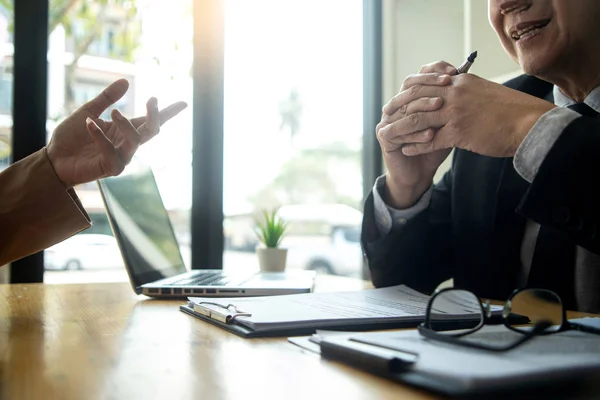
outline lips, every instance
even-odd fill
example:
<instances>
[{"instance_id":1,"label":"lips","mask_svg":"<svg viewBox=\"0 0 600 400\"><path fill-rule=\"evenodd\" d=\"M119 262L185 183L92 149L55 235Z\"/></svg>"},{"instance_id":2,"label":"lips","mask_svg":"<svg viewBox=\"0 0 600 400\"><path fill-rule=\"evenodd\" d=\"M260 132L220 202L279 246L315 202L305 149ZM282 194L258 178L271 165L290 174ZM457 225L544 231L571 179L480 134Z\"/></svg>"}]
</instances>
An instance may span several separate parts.
<instances>
[{"instance_id":1,"label":"lips","mask_svg":"<svg viewBox=\"0 0 600 400\"><path fill-rule=\"evenodd\" d=\"M520 4L515 4L515 5L505 9L503 9L500 11L503 15L507 15L513 12L517 13L526 10L530 8L530 4L526 4L518 5Z\"/></svg>"},{"instance_id":2,"label":"lips","mask_svg":"<svg viewBox=\"0 0 600 400\"><path fill-rule=\"evenodd\" d=\"M513 40L518 41L529 36L531 36L537 33L547 26L551 19L547 19L545 20L535 21L523 23L519 24L510 31L510 35Z\"/></svg>"}]
</instances>

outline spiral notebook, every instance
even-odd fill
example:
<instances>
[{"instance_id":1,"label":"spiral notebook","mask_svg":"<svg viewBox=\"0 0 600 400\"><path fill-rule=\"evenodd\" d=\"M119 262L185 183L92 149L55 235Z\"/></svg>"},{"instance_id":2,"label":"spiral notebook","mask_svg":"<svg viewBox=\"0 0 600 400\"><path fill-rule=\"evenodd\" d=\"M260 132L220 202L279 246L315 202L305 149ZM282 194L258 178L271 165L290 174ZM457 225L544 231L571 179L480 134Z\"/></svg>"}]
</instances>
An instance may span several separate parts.
<instances>
[{"instance_id":1,"label":"spiral notebook","mask_svg":"<svg viewBox=\"0 0 600 400\"><path fill-rule=\"evenodd\" d=\"M296 294L292 295L242 298L224 298L190 297L187 304L180 306L180 310L186 313L244 337L293 336L312 334L318 329L348 330L357 331L415 327L424 320L426 308L429 296L403 285L393 287L343 292ZM449 329L460 329L464 323L479 317L479 308L468 311L472 304L462 304L458 309L456 303L448 303L447 325ZM492 318L501 321L501 307L493 306ZM440 303L435 307L443 307Z\"/></svg>"}]
</instances>

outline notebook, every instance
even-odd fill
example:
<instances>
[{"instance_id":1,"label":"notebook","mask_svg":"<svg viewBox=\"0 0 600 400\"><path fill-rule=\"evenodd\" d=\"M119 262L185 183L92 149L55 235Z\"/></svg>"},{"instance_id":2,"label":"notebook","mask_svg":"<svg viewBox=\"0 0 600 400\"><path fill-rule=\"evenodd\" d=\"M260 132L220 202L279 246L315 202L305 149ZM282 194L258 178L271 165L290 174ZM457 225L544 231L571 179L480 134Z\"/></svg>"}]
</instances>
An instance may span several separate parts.
<instances>
[{"instance_id":1,"label":"notebook","mask_svg":"<svg viewBox=\"0 0 600 400\"><path fill-rule=\"evenodd\" d=\"M323 357L330 358L383 377L451 396L470 396L474 398L489 398L495 394L500 398L513 398L517 394L522 398L598 398L600 391L597 379L600 374L600 335L571 331L539 336L510 351L497 353L458 346L425 339L415 330L391 332L353 333L346 335L324 333L317 341L321 348L320 352ZM492 346L513 342L521 335L502 326L485 326L478 332L465 336L463 340L478 341ZM580 324L597 324L598 319L572 319ZM302 342L289 340L294 343L306 347ZM532 397L521 397L528 393Z\"/></svg>"},{"instance_id":2,"label":"notebook","mask_svg":"<svg viewBox=\"0 0 600 400\"><path fill-rule=\"evenodd\" d=\"M173 228L160 194L151 168L135 159L120 176L100 179L98 184L112 230L117 241L134 292L152 297L187 297L193 295L200 295L210 297L224 297L279 295L311 292L314 283L315 271L295 270L284 272L256 272L249 269L247 272L227 273L217 269L196 269L188 270L185 266Z\"/></svg>"},{"instance_id":3,"label":"notebook","mask_svg":"<svg viewBox=\"0 0 600 400\"><path fill-rule=\"evenodd\" d=\"M187 304L180 306L180 310L202 320L209 322L245 338L261 337L309 335L319 329L325 329L357 331L415 327L424 320L426 308L429 296L403 285L389 287L356 291L300 294L287 296L259 297L244 299L226 298L217 300L204 297L190 297ZM454 312L457 303L448 303L447 329L460 329L465 323L472 324L473 319L480 319L479 310ZM492 321L501 322L502 307L492 306ZM460 304L460 310L467 310L469 306L465 304ZM436 308L443 306L436 303Z\"/></svg>"}]
</instances>

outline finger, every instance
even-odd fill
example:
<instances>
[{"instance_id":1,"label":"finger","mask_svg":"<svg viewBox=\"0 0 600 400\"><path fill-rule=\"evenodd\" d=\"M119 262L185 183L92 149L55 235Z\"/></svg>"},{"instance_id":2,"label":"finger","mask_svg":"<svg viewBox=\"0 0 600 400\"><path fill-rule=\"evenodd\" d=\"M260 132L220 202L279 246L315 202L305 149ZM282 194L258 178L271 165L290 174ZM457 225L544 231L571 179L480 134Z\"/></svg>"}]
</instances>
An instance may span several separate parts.
<instances>
[{"instance_id":1,"label":"finger","mask_svg":"<svg viewBox=\"0 0 600 400\"><path fill-rule=\"evenodd\" d=\"M381 121L385 123L392 123L408 115L418 112L431 111L435 111L439 109L443 106L444 102L441 97L424 97L413 101L408 104L401 107L392 115L384 114Z\"/></svg>"},{"instance_id":2,"label":"finger","mask_svg":"<svg viewBox=\"0 0 600 400\"><path fill-rule=\"evenodd\" d=\"M433 140L423 143L413 143L407 144L402 147L402 153L407 156L416 156L425 154L437 151L446 148L451 147L444 144L443 137L438 131L438 135L434 136Z\"/></svg>"},{"instance_id":3,"label":"finger","mask_svg":"<svg viewBox=\"0 0 600 400\"><path fill-rule=\"evenodd\" d=\"M438 61L422 66L419 72L422 74L432 73L455 75L457 74L457 68L452 65L444 61Z\"/></svg>"},{"instance_id":4,"label":"finger","mask_svg":"<svg viewBox=\"0 0 600 400\"><path fill-rule=\"evenodd\" d=\"M150 138L155 136L159 133L161 125L157 99L153 97L147 102L146 107L147 109L146 122L139 127L138 131L141 137L142 144Z\"/></svg>"},{"instance_id":5,"label":"finger","mask_svg":"<svg viewBox=\"0 0 600 400\"><path fill-rule=\"evenodd\" d=\"M402 93L414 86L420 85L443 86L449 85L452 81L449 75L431 74L417 74L408 76L404 81L399 93L394 96L383 108L382 112L388 115L392 115L398 108L395 106L397 97Z\"/></svg>"},{"instance_id":6,"label":"finger","mask_svg":"<svg viewBox=\"0 0 600 400\"><path fill-rule=\"evenodd\" d=\"M172 104L167 107L159 112L159 123L161 126L170 119L178 114L187 107L187 103L181 101ZM137 117L132 119L131 118L131 123L137 128L141 127L146 121L147 117Z\"/></svg>"},{"instance_id":7,"label":"finger","mask_svg":"<svg viewBox=\"0 0 600 400\"><path fill-rule=\"evenodd\" d=\"M129 82L125 79L119 79L107 87L102 93L92 100L82 106L81 109L85 110L97 118L110 106L122 98L129 88Z\"/></svg>"},{"instance_id":8,"label":"finger","mask_svg":"<svg viewBox=\"0 0 600 400\"><path fill-rule=\"evenodd\" d=\"M379 137L381 146L384 151L388 152L395 151L401 148L408 144L419 143L425 143L429 142L433 140L435 136L435 130L431 128L425 130L401 136L395 137L390 138L383 135Z\"/></svg>"},{"instance_id":9,"label":"finger","mask_svg":"<svg viewBox=\"0 0 600 400\"><path fill-rule=\"evenodd\" d=\"M416 84L399 93L391 99L389 103L384 108L384 114L392 115L402 107L420 98L427 98L440 97L444 99L448 86L425 85L421 84ZM449 79L451 78L446 75Z\"/></svg>"},{"instance_id":10,"label":"finger","mask_svg":"<svg viewBox=\"0 0 600 400\"><path fill-rule=\"evenodd\" d=\"M141 138L137 131L130 121L120 113L118 109L113 109L111 116L115 125L116 130L113 142L125 164L128 165L141 143Z\"/></svg>"},{"instance_id":11,"label":"finger","mask_svg":"<svg viewBox=\"0 0 600 400\"><path fill-rule=\"evenodd\" d=\"M417 74L409 75L403 82L400 92L407 89L412 86L417 84L430 85L443 86L447 85L451 83L450 75L446 74L434 73L427 73L425 74Z\"/></svg>"},{"instance_id":12,"label":"finger","mask_svg":"<svg viewBox=\"0 0 600 400\"><path fill-rule=\"evenodd\" d=\"M416 143L408 144L402 147L402 153L406 156L415 156L424 154L429 153L435 151L434 146L432 142L426 143Z\"/></svg>"},{"instance_id":13,"label":"finger","mask_svg":"<svg viewBox=\"0 0 600 400\"><path fill-rule=\"evenodd\" d=\"M432 111L430 112L418 112L407 116L381 129L379 134L387 140L397 143L403 142L399 137L425 130L431 128L435 129L444 126L443 115L438 111Z\"/></svg>"},{"instance_id":14,"label":"finger","mask_svg":"<svg viewBox=\"0 0 600 400\"><path fill-rule=\"evenodd\" d=\"M102 176L112 176L120 174L124 170L125 165L113 143L108 139L102 130L89 116L86 120L86 127L99 149L103 159L102 168Z\"/></svg>"}]
</instances>

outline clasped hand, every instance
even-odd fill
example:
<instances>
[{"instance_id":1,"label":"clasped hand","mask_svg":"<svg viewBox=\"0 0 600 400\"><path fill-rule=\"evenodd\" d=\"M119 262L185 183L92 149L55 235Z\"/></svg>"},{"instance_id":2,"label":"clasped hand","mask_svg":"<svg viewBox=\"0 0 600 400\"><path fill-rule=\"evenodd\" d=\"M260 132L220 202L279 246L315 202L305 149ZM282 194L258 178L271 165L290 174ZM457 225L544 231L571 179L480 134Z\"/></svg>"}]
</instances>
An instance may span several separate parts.
<instances>
[{"instance_id":1,"label":"clasped hand","mask_svg":"<svg viewBox=\"0 0 600 400\"><path fill-rule=\"evenodd\" d=\"M377 129L377 136L384 152L395 152L400 151L407 156L419 155L456 147L492 157L513 157L516 150L535 123L542 115L554 107L551 103L470 74L464 74L432 72L409 76L404 82L402 89L383 109L382 119ZM432 70L443 71L448 64L441 62ZM451 67L445 71L453 71Z\"/></svg>"}]
</instances>

